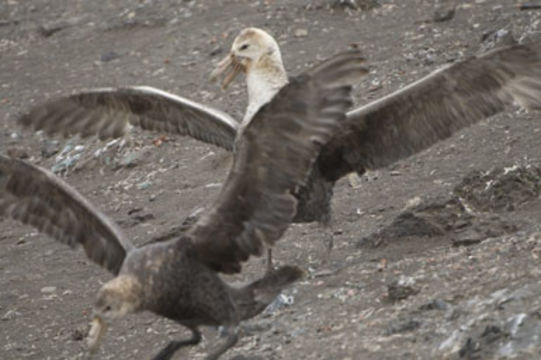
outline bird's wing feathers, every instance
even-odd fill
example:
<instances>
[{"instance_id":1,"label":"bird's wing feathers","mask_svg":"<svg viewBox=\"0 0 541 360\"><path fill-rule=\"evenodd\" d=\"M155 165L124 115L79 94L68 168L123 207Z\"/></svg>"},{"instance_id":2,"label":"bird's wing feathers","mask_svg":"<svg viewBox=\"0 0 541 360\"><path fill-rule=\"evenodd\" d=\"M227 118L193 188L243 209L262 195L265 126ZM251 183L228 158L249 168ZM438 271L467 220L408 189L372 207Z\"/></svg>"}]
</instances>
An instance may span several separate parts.
<instances>
[{"instance_id":1,"label":"bird's wing feathers","mask_svg":"<svg viewBox=\"0 0 541 360\"><path fill-rule=\"evenodd\" d=\"M506 106L515 103L530 109L541 109L541 42L530 45L519 45L498 49L478 57L474 57L439 70L412 84L398 91L349 113L343 132L333 138L322 152L320 163L322 171L327 178L335 180L351 171L363 172L367 169L381 168L424 149L469 125L502 111Z\"/></svg>"},{"instance_id":2,"label":"bird's wing feathers","mask_svg":"<svg viewBox=\"0 0 541 360\"><path fill-rule=\"evenodd\" d=\"M116 227L113 222L95 208L73 188L51 173L38 167L19 160L5 157L0 155L0 216L11 218L32 226L61 242L74 247L81 245L90 259L113 273L117 274L127 253L132 247L131 243L125 238L121 230Z\"/></svg>"},{"instance_id":3,"label":"bird's wing feathers","mask_svg":"<svg viewBox=\"0 0 541 360\"><path fill-rule=\"evenodd\" d=\"M144 129L190 136L196 139L228 149L232 149L238 126L237 122L227 114L212 108L152 87L138 86L140 87L110 88L96 89L52 100L32 108L29 112L20 117L19 121L22 125L32 127L36 130L44 130L49 134L59 133L66 136L79 134L83 137L97 135L102 139L119 137L125 134L131 125L138 126Z\"/></svg>"},{"instance_id":4,"label":"bird's wing feathers","mask_svg":"<svg viewBox=\"0 0 541 360\"><path fill-rule=\"evenodd\" d=\"M229 273L239 271L242 262L252 255L259 255L265 246L271 246L283 233L296 213L296 200L291 192L305 181L306 176L321 148L339 128L339 121L345 119L345 111L351 106L350 93L351 87L365 71L360 65L362 59L357 51L350 51L337 56L306 72L281 89L271 102L261 108L247 127L238 141L233 167L215 205L208 214L200 219L188 233L193 240L196 256L215 270Z\"/></svg>"}]
</instances>

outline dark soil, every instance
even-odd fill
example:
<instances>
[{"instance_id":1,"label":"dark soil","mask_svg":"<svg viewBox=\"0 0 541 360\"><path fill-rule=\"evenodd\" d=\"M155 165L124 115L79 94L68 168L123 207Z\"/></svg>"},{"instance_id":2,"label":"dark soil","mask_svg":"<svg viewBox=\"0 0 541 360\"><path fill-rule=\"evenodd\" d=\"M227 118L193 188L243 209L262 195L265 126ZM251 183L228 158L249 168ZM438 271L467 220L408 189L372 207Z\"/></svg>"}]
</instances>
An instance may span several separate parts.
<instances>
[{"instance_id":1,"label":"dark soil","mask_svg":"<svg viewBox=\"0 0 541 360\"><path fill-rule=\"evenodd\" d=\"M287 70L295 74L311 64L356 42L366 55L372 71L354 92L358 105L383 96L445 64L507 41L540 36L541 10L520 11L513 0L465 0L453 11L452 1L412 0L380 0L381 7L370 6L374 1L359 1L359 10L332 0L113 1L97 0L3 0L0 5L0 151L54 170L120 224L137 245L178 227L186 217L213 203L231 161L224 151L187 138L134 131L126 141L107 144L94 139L52 139L20 129L14 120L18 114L39 102L85 88L127 85L150 85L207 103L241 117L247 99L242 80L225 93L207 80L212 67L227 52L233 38L245 26L262 26L278 38ZM502 358L535 359L541 352L541 232L540 219L541 114L510 109L383 171L366 174L354 188L346 178L337 183L333 202L335 247L327 264L323 264L325 244L318 224L293 225L274 250L279 263L297 264L306 270L307 276L285 294L290 305L277 306L244 325L244 338L224 358L251 359L483 359ZM86 359L84 339L95 293L110 275L87 260L81 250L76 252L15 222L1 221L0 240L0 359ZM113 325L96 359L148 359L170 340L190 336L182 327L149 314L132 316ZM208 328L202 345L181 350L175 358L202 359L207 350L216 344L218 331ZM262 275L261 259L253 259L233 281L245 281Z\"/></svg>"}]
</instances>

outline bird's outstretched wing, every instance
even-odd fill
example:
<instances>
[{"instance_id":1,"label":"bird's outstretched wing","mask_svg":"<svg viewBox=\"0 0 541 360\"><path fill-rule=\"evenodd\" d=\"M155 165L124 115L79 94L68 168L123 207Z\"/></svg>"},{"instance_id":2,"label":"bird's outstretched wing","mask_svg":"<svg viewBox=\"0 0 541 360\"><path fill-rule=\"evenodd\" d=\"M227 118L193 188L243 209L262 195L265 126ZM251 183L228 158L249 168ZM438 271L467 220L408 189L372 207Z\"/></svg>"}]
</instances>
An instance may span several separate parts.
<instances>
[{"instance_id":1,"label":"bird's outstretched wing","mask_svg":"<svg viewBox=\"0 0 541 360\"><path fill-rule=\"evenodd\" d=\"M116 227L112 221L94 207L74 189L50 172L20 160L5 157L0 155L0 216L11 218L32 226L59 241L74 247L81 245L90 259L113 273L117 274L128 251L132 248L132 244L125 238L121 230Z\"/></svg>"},{"instance_id":2,"label":"bird's outstretched wing","mask_svg":"<svg viewBox=\"0 0 541 360\"><path fill-rule=\"evenodd\" d=\"M320 168L325 177L330 180L335 180L352 171L362 173L367 169L377 169L418 152L447 137L465 127L504 110L509 105L516 103L528 109L541 109L541 41L528 45L517 45L498 49L477 57L473 57L436 71L400 90L348 113L346 122L341 133L334 137L322 151L319 161Z\"/></svg>"},{"instance_id":3,"label":"bird's outstretched wing","mask_svg":"<svg viewBox=\"0 0 541 360\"><path fill-rule=\"evenodd\" d=\"M193 239L195 256L217 271L229 273L240 271L241 263L251 255L259 255L265 246L270 246L279 239L295 215L296 209L296 200L291 192L303 183L321 148L339 128L340 123L345 117L345 112L351 105L350 95L351 87L367 71L359 65L363 59L357 51L351 51L339 55L313 68L290 82L267 104L261 108L239 138L232 169L214 207L186 233Z\"/></svg>"},{"instance_id":4,"label":"bird's outstretched wing","mask_svg":"<svg viewBox=\"0 0 541 360\"><path fill-rule=\"evenodd\" d=\"M21 124L38 130L42 130L51 135L57 133L67 136L74 135L79 135L83 137L98 135L101 139L114 138L124 135L132 125L147 130L151 130L190 136L196 139L231 150L237 133L238 123L230 116L220 111L182 97L151 87L140 86L138 87L110 88L97 89L51 100L41 105L33 107L30 111L19 118Z\"/></svg>"}]
</instances>

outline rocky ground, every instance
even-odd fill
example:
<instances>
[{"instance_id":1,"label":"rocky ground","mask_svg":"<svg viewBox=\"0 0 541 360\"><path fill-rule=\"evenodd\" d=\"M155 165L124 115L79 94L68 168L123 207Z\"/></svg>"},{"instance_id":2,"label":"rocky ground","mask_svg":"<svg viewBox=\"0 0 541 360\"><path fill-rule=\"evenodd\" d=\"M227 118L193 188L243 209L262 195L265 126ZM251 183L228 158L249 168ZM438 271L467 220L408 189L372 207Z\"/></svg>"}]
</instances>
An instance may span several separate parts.
<instances>
[{"instance_id":1,"label":"rocky ground","mask_svg":"<svg viewBox=\"0 0 541 360\"><path fill-rule=\"evenodd\" d=\"M34 104L84 88L140 84L150 85L198 100L240 116L247 101L242 80L225 93L207 80L212 66L226 53L234 36L245 26L259 26L273 33L281 46L287 70L293 73L356 42L369 60L371 72L355 91L356 103L362 104L391 92L442 65L513 39L524 40L541 36L541 9L521 10L517 0L466 0L458 2L422 0L390 0L356 2L324 0L237 0L206 1L4 0L0 5L0 151L55 170L120 224L138 245L175 227L187 216L212 203L228 170L229 157L221 150L189 139L135 131L125 142L103 143L95 139L52 139L19 128L13 119ZM308 275L263 315L245 323L243 339L224 358L251 359L485 359L501 358L534 359L541 353L541 227L538 222L541 214L541 114L510 109L384 171L369 173L352 184L345 178L337 184L333 203L335 247L328 264L322 265L324 243L318 225L294 225L277 245L275 258L280 262L300 265ZM74 252L27 227L5 220L0 222L0 359L86 359L84 338L95 292L110 275L88 261L80 251ZM180 326L149 314L131 317L113 325L96 359L148 359L168 341L189 335ZM200 359L220 339L216 329L207 329L202 345L181 350L175 358ZM253 279L261 274L261 259L254 259L234 281Z\"/></svg>"}]
</instances>

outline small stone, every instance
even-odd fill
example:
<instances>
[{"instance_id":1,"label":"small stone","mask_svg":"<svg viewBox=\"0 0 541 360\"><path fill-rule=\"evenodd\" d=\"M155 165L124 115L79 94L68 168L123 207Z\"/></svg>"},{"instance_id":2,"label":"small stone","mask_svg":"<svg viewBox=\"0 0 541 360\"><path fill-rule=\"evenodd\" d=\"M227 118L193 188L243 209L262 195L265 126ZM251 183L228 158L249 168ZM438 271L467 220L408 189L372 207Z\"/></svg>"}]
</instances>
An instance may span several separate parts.
<instances>
[{"instance_id":1,"label":"small stone","mask_svg":"<svg viewBox=\"0 0 541 360\"><path fill-rule=\"evenodd\" d=\"M449 308L450 304L440 299L435 299L430 302L422 305L418 308L421 310L445 310Z\"/></svg>"},{"instance_id":2,"label":"small stone","mask_svg":"<svg viewBox=\"0 0 541 360\"><path fill-rule=\"evenodd\" d=\"M86 336L88 331L87 331L86 327L84 328L80 327L74 330L73 331L71 335L71 339L75 341L82 341Z\"/></svg>"},{"instance_id":3,"label":"small stone","mask_svg":"<svg viewBox=\"0 0 541 360\"><path fill-rule=\"evenodd\" d=\"M519 330L521 326L527 318L527 314L525 313L520 313L515 315L508 319L506 326L508 329L509 334L514 337L516 337Z\"/></svg>"},{"instance_id":4,"label":"small stone","mask_svg":"<svg viewBox=\"0 0 541 360\"><path fill-rule=\"evenodd\" d=\"M74 17L69 19L63 19L48 23L40 25L38 28L38 33L44 37L49 37L58 32L62 30L76 25L82 21L83 17Z\"/></svg>"},{"instance_id":5,"label":"small stone","mask_svg":"<svg viewBox=\"0 0 541 360\"><path fill-rule=\"evenodd\" d=\"M348 175L348 180L349 184L352 188L356 189L361 187L362 183L361 177L355 172L353 172Z\"/></svg>"},{"instance_id":6,"label":"small stone","mask_svg":"<svg viewBox=\"0 0 541 360\"><path fill-rule=\"evenodd\" d=\"M308 34L308 30L306 29L296 29L294 34L295 34L296 37L306 37Z\"/></svg>"},{"instance_id":7,"label":"small stone","mask_svg":"<svg viewBox=\"0 0 541 360\"><path fill-rule=\"evenodd\" d=\"M422 198L418 196L417 196L410 199L406 202L406 207L405 205L404 210L410 209L418 206L421 205L422 201Z\"/></svg>"},{"instance_id":8,"label":"small stone","mask_svg":"<svg viewBox=\"0 0 541 360\"><path fill-rule=\"evenodd\" d=\"M292 305L294 302L294 297L291 295L280 294L271 302L263 312L263 315L268 315L272 314L276 312L284 307Z\"/></svg>"},{"instance_id":9,"label":"small stone","mask_svg":"<svg viewBox=\"0 0 541 360\"><path fill-rule=\"evenodd\" d=\"M455 14L455 5L448 7L442 7L435 10L433 17L433 21L436 22L445 22L450 20L454 18Z\"/></svg>"},{"instance_id":10,"label":"small stone","mask_svg":"<svg viewBox=\"0 0 541 360\"><path fill-rule=\"evenodd\" d=\"M138 152L130 152L124 156L118 163L119 167L132 168L138 165L140 153Z\"/></svg>"},{"instance_id":11,"label":"small stone","mask_svg":"<svg viewBox=\"0 0 541 360\"><path fill-rule=\"evenodd\" d=\"M21 313L15 310L9 310L2 316L1 320L4 321L6 321L14 319L16 317L21 315Z\"/></svg>"},{"instance_id":12,"label":"small stone","mask_svg":"<svg viewBox=\"0 0 541 360\"><path fill-rule=\"evenodd\" d=\"M66 158L60 161L51 167L51 171L56 174L66 172L74 167L80 158L80 154L75 154L74 156Z\"/></svg>"},{"instance_id":13,"label":"small stone","mask_svg":"<svg viewBox=\"0 0 541 360\"><path fill-rule=\"evenodd\" d=\"M215 56L223 52L223 48L219 45L216 46L210 51L209 55L211 56Z\"/></svg>"},{"instance_id":14,"label":"small stone","mask_svg":"<svg viewBox=\"0 0 541 360\"><path fill-rule=\"evenodd\" d=\"M335 9L338 8L353 10L364 10L364 11L373 9L382 6L377 0L334 0L331 4L331 8Z\"/></svg>"},{"instance_id":15,"label":"small stone","mask_svg":"<svg viewBox=\"0 0 541 360\"><path fill-rule=\"evenodd\" d=\"M401 277L400 279L395 281L388 285L388 296L389 300L394 301L404 300L409 297L418 293L420 290L414 287L415 283L414 279L410 277Z\"/></svg>"},{"instance_id":16,"label":"small stone","mask_svg":"<svg viewBox=\"0 0 541 360\"><path fill-rule=\"evenodd\" d=\"M155 216L145 208L135 208L128 211L128 214L133 221L130 222L129 226L134 226L138 224L143 223L147 221L155 219Z\"/></svg>"},{"instance_id":17,"label":"small stone","mask_svg":"<svg viewBox=\"0 0 541 360\"><path fill-rule=\"evenodd\" d=\"M148 181L147 181L137 184L137 189L139 190L143 190L147 189L151 187L152 183Z\"/></svg>"},{"instance_id":18,"label":"small stone","mask_svg":"<svg viewBox=\"0 0 541 360\"><path fill-rule=\"evenodd\" d=\"M53 156L59 152L60 150L60 144L58 140L53 140L51 141L46 141L41 148L41 155L45 158L49 158Z\"/></svg>"},{"instance_id":19,"label":"small stone","mask_svg":"<svg viewBox=\"0 0 541 360\"><path fill-rule=\"evenodd\" d=\"M114 51L108 51L101 55L100 60L102 62L107 62L111 61L120 57L120 54L119 54Z\"/></svg>"},{"instance_id":20,"label":"small stone","mask_svg":"<svg viewBox=\"0 0 541 360\"><path fill-rule=\"evenodd\" d=\"M40 289L41 293L46 294L50 294L56 291L56 287L52 286L47 286Z\"/></svg>"},{"instance_id":21,"label":"small stone","mask_svg":"<svg viewBox=\"0 0 541 360\"><path fill-rule=\"evenodd\" d=\"M410 319L411 320L400 321L391 323L389 327L387 328L386 333L388 336L396 334L405 332L412 331L420 327L422 323L421 322L416 320Z\"/></svg>"},{"instance_id":22,"label":"small stone","mask_svg":"<svg viewBox=\"0 0 541 360\"><path fill-rule=\"evenodd\" d=\"M452 239L453 246L468 246L472 245L477 244L484 240L487 237L482 235L474 229L469 228L464 231L460 232L456 237Z\"/></svg>"}]
</instances>

